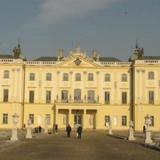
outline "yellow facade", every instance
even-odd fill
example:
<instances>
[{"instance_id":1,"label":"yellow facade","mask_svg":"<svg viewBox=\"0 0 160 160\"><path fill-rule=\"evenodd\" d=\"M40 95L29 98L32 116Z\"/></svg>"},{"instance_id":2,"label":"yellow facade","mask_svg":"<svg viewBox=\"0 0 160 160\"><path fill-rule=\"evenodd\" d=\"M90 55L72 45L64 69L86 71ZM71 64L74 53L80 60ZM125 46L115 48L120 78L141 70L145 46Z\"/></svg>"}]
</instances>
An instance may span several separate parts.
<instances>
[{"instance_id":1,"label":"yellow facade","mask_svg":"<svg viewBox=\"0 0 160 160\"><path fill-rule=\"evenodd\" d=\"M27 124L27 120L32 117L33 122L32 127L40 126L44 127L46 122L46 116L49 117L48 128L52 128L54 124L58 124L58 128L65 128L68 123L74 128L76 125L81 124L84 129L106 129L107 118L110 117L113 130L124 130L128 129L130 120L133 120L135 124L135 130L142 130L144 123L144 117L148 114L154 117L154 124L152 127L153 130L160 130L160 123L159 119L160 115L160 60L138 60L125 62L123 61L100 61L99 59L95 60L81 52L80 49L77 49L61 60L59 57L56 61L38 61L25 61L21 59L7 58L0 59L0 128L12 128L12 115L16 112L19 116L19 120L18 127L20 128ZM148 91L154 91L154 104L148 104ZM4 89L8 89L8 101L4 103ZM148 80L148 74L150 71L154 72L154 80ZM34 93L34 102L32 103L30 99L30 91ZM9 70L9 78L4 78L4 72ZM50 102L46 102L46 92L49 91L49 101ZM68 74L68 80L64 80L64 74ZM51 80L46 80L46 76L49 73ZM106 73L109 75L109 79L105 80ZM76 80L77 73L81 79ZM35 75L33 79L30 78L31 74ZM123 98L125 102L121 103ZM122 93L125 96L122 98ZM89 73L91 77L89 78Z\"/></svg>"}]
</instances>

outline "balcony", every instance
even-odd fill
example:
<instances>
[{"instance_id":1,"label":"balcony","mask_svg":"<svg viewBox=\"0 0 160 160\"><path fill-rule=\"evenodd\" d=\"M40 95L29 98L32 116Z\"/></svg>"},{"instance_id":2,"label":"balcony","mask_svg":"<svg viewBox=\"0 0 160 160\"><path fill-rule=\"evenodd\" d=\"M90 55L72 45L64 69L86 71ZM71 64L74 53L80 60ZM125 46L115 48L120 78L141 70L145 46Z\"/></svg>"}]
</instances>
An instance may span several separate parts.
<instances>
[{"instance_id":1,"label":"balcony","mask_svg":"<svg viewBox=\"0 0 160 160\"><path fill-rule=\"evenodd\" d=\"M67 99L64 100L62 99L54 101L57 103L66 103L64 104L74 103L81 104L79 103L88 104L99 104L99 102L95 100L89 100L75 99L77 100L69 99L71 100Z\"/></svg>"}]
</instances>

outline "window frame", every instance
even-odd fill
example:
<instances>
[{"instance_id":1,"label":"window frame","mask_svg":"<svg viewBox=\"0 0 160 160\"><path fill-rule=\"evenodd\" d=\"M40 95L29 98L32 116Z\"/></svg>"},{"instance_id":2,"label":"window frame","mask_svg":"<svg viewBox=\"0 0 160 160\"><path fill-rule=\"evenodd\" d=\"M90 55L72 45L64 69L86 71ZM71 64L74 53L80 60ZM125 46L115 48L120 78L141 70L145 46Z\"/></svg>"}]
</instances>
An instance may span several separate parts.
<instances>
[{"instance_id":1,"label":"window frame","mask_svg":"<svg viewBox=\"0 0 160 160\"><path fill-rule=\"evenodd\" d=\"M127 116L126 115L122 115L121 118L121 126L126 127L127 125Z\"/></svg>"},{"instance_id":2,"label":"window frame","mask_svg":"<svg viewBox=\"0 0 160 160\"><path fill-rule=\"evenodd\" d=\"M127 98L127 92L126 91L122 91L121 94L121 103L123 104L127 104L127 103L128 99L127 101L128 96ZM126 96L124 96L124 95L125 95ZM124 98L125 97L125 100Z\"/></svg>"},{"instance_id":3,"label":"window frame","mask_svg":"<svg viewBox=\"0 0 160 160\"><path fill-rule=\"evenodd\" d=\"M111 74L110 73L106 73L104 79L105 82L110 82L111 80Z\"/></svg>"},{"instance_id":4,"label":"window frame","mask_svg":"<svg viewBox=\"0 0 160 160\"><path fill-rule=\"evenodd\" d=\"M35 101L35 91L33 90L29 90L29 103L33 104ZM32 97L31 93L32 94L33 92L33 99Z\"/></svg>"},{"instance_id":5,"label":"window frame","mask_svg":"<svg viewBox=\"0 0 160 160\"><path fill-rule=\"evenodd\" d=\"M81 74L80 73L76 73L75 76L75 81L81 81Z\"/></svg>"},{"instance_id":6,"label":"window frame","mask_svg":"<svg viewBox=\"0 0 160 160\"><path fill-rule=\"evenodd\" d=\"M94 74L92 73L88 73L88 81L94 81Z\"/></svg>"},{"instance_id":7,"label":"window frame","mask_svg":"<svg viewBox=\"0 0 160 160\"><path fill-rule=\"evenodd\" d=\"M51 90L46 90L46 104L50 104L51 102L52 93Z\"/></svg>"},{"instance_id":8,"label":"window frame","mask_svg":"<svg viewBox=\"0 0 160 160\"><path fill-rule=\"evenodd\" d=\"M31 81L35 81L35 73L29 73L29 80Z\"/></svg>"},{"instance_id":9,"label":"window frame","mask_svg":"<svg viewBox=\"0 0 160 160\"><path fill-rule=\"evenodd\" d=\"M126 73L122 73L124 74L121 74L121 82L127 82L128 81L128 77Z\"/></svg>"},{"instance_id":10,"label":"window frame","mask_svg":"<svg viewBox=\"0 0 160 160\"><path fill-rule=\"evenodd\" d=\"M46 81L52 81L52 73L46 73Z\"/></svg>"},{"instance_id":11,"label":"window frame","mask_svg":"<svg viewBox=\"0 0 160 160\"><path fill-rule=\"evenodd\" d=\"M9 102L9 89L5 89L5 88L3 89L3 102L4 102L6 103ZM6 91L7 91L7 92ZM6 93L5 92L6 92ZM7 94L6 94L7 93Z\"/></svg>"},{"instance_id":12,"label":"window frame","mask_svg":"<svg viewBox=\"0 0 160 160\"><path fill-rule=\"evenodd\" d=\"M4 73L3 78L5 79L9 79L10 77L10 71L8 70L4 70Z\"/></svg>"},{"instance_id":13,"label":"window frame","mask_svg":"<svg viewBox=\"0 0 160 160\"><path fill-rule=\"evenodd\" d=\"M3 125L7 125L8 123L8 113L3 113L3 119L2 123Z\"/></svg>"},{"instance_id":14,"label":"window frame","mask_svg":"<svg viewBox=\"0 0 160 160\"><path fill-rule=\"evenodd\" d=\"M154 80L155 76L155 73L153 71L149 71L148 74L148 80Z\"/></svg>"},{"instance_id":15,"label":"window frame","mask_svg":"<svg viewBox=\"0 0 160 160\"><path fill-rule=\"evenodd\" d=\"M69 74L67 73L63 73L63 81L69 81Z\"/></svg>"}]
</instances>

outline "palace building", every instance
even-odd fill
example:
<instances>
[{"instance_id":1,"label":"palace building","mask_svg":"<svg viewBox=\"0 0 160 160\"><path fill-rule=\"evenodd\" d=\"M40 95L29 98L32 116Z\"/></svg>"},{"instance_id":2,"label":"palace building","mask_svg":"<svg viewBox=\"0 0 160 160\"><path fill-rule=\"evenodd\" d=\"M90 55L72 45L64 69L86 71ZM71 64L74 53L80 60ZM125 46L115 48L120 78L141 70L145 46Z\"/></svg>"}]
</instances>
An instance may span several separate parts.
<instances>
[{"instance_id":1,"label":"palace building","mask_svg":"<svg viewBox=\"0 0 160 160\"><path fill-rule=\"evenodd\" d=\"M33 127L41 126L44 127L47 123L51 129L55 123L60 128L65 128L67 124L70 124L73 128L80 124L82 125L84 129L106 129L106 123L111 122L113 130L125 130L129 128L129 122L133 119L135 130L140 132L143 128L145 121L144 117L148 114L151 116L152 121L151 128L155 131L160 131L160 56L145 56L143 49L136 46L133 54L128 61L122 61L113 57L101 57L95 49L93 52L93 56L88 56L78 47L74 49L65 57L63 53L63 49L60 49L57 57L42 57L32 60L25 59L22 55L20 45L13 49L13 54L9 55L0 55L0 128L5 129L12 128L13 124L12 116L16 113L19 117L18 126L20 128L27 124L28 119L30 119Z\"/></svg>"}]
</instances>

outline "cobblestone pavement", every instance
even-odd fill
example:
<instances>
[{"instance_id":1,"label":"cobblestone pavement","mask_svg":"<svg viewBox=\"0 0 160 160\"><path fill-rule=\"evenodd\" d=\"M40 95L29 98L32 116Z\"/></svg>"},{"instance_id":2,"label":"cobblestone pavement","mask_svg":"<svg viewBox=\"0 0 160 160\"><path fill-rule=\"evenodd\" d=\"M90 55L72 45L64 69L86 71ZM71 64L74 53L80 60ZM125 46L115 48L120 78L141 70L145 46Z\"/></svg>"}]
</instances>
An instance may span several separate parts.
<instances>
[{"instance_id":1,"label":"cobblestone pavement","mask_svg":"<svg viewBox=\"0 0 160 160\"><path fill-rule=\"evenodd\" d=\"M0 149L0 160L143 160L160 160L160 152L150 149L146 148L139 144L133 143L112 137L106 135L106 132L102 131L85 131L81 140L77 139L74 132L71 138L67 138L65 133L61 132L56 135L52 135L40 136L31 140L22 140L6 147Z\"/></svg>"}]
</instances>

